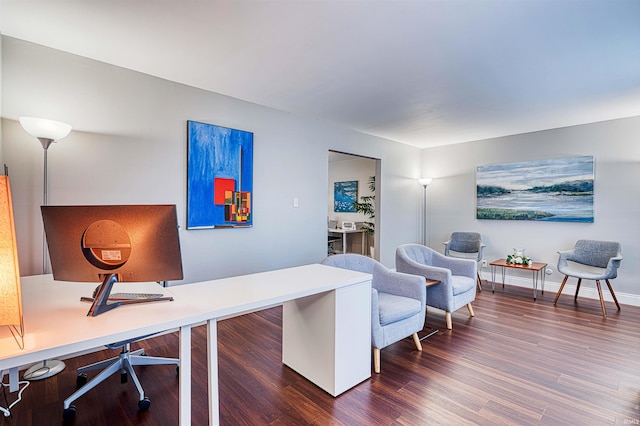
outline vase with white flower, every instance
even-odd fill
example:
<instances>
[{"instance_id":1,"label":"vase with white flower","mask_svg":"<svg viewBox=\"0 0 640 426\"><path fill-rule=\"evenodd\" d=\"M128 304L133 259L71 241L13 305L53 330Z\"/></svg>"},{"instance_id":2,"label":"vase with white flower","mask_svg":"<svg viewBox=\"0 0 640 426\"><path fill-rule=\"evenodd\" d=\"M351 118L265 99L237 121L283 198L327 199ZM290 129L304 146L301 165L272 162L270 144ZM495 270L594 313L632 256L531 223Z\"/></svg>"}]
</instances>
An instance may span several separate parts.
<instances>
[{"instance_id":1,"label":"vase with white flower","mask_svg":"<svg viewBox=\"0 0 640 426\"><path fill-rule=\"evenodd\" d=\"M513 248L513 254L508 255L506 259L506 263L519 265L528 266L532 265L533 261L528 257L524 254L525 250L524 248Z\"/></svg>"}]
</instances>

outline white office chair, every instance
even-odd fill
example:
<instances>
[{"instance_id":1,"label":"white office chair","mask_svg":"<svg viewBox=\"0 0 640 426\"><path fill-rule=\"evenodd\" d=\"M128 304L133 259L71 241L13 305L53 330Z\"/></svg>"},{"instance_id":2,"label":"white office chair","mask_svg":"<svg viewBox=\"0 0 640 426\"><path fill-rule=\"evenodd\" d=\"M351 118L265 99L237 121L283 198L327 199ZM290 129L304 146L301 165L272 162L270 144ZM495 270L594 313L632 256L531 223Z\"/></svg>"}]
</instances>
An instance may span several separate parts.
<instances>
[{"instance_id":1,"label":"white office chair","mask_svg":"<svg viewBox=\"0 0 640 426\"><path fill-rule=\"evenodd\" d=\"M150 335L112 344L106 347L110 349L121 349L119 356L82 367L77 370L77 376L76 383L80 388L64 401L64 406L63 417L65 421L71 420L76 416L77 408L70 404L112 375L120 371L121 377L121 383L126 383L130 375L135 385L139 395L138 407L140 411L146 411L150 406L151 402L149 398L145 396L144 391L132 366L139 365L151 365L174 364L178 370L180 363L179 359L146 356L144 349L140 349L130 352L130 344L135 341L141 340L150 337ZM89 381L86 372L100 369L104 369Z\"/></svg>"}]
</instances>

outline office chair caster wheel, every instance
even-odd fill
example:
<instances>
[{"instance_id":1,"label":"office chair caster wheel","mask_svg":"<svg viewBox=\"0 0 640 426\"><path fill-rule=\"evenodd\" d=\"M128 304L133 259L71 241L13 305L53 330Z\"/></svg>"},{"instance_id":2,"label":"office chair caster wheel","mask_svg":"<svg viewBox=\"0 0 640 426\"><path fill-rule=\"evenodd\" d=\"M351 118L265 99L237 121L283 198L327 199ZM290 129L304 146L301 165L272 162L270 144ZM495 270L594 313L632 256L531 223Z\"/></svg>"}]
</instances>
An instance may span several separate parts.
<instances>
[{"instance_id":1,"label":"office chair caster wheel","mask_svg":"<svg viewBox=\"0 0 640 426\"><path fill-rule=\"evenodd\" d=\"M83 373L81 373L77 375L76 379L76 383L77 387L81 387L85 385L87 383L88 379L88 378L87 374Z\"/></svg>"},{"instance_id":2,"label":"office chair caster wheel","mask_svg":"<svg viewBox=\"0 0 640 426\"><path fill-rule=\"evenodd\" d=\"M120 380L121 380L121 384L127 383L128 381L128 373L124 372L125 373L121 373Z\"/></svg>"},{"instance_id":3,"label":"office chair caster wheel","mask_svg":"<svg viewBox=\"0 0 640 426\"><path fill-rule=\"evenodd\" d=\"M139 401L138 405L139 411L146 411L150 406L151 402L149 398L147 397L146 396L143 400Z\"/></svg>"},{"instance_id":4,"label":"office chair caster wheel","mask_svg":"<svg viewBox=\"0 0 640 426\"><path fill-rule=\"evenodd\" d=\"M77 409L74 405L70 405L70 407L66 409L64 409L63 414L63 420L67 422L68 421L70 421L74 419L76 415Z\"/></svg>"}]
</instances>

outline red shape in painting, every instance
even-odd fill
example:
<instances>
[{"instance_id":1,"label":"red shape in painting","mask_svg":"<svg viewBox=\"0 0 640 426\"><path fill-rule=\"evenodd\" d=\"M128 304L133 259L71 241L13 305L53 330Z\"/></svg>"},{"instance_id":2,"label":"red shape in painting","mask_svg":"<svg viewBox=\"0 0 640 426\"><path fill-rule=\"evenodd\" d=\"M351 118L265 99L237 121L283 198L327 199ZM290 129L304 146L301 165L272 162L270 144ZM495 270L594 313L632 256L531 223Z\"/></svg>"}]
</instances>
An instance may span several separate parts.
<instances>
[{"instance_id":1,"label":"red shape in painting","mask_svg":"<svg viewBox=\"0 0 640 426\"><path fill-rule=\"evenodd\" d=\"M235 179L223 178L214 178L214 204L219 205L225 205L225 192L229 191L233 192L235 189Z\"/></svg>"}]
</instances>

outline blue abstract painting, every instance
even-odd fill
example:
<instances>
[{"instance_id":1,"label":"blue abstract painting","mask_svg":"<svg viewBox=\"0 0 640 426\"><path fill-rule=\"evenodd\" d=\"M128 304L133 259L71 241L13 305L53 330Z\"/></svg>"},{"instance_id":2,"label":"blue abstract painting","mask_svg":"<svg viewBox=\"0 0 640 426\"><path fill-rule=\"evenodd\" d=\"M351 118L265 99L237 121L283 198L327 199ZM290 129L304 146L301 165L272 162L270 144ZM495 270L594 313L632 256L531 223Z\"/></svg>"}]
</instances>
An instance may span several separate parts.
<instances>
[{"instance_id":1,"label":"blue abstract painting","mask_svg":"<svg viewBox=\"0 0 640 426\"><path fill-rule=\"evenodd\" d=\"M594 156L581 156L577 157L562 158L515 163L478 166L476 175L477 191L477 219L522 220L572 222L594 222Z\"/></svg>"},{"instance_id":2,"label":"blue abstract painting","mask_svg":"<svg viewBox=\"0 0 640 426\"><path fill-rule=\"evenodd\" d=\"M356 212L354 204L358 199L358 181L345 181L343 182L334 182L334 212Z\"/></svg>"},{"instance_id":3,"label":"blue abstract painting","mask_svg":"<svg viewBox=\"0 0 640 426\"><path fill-rule=\"evenodd\" d=\"M253 211L253 133L194 121L187 121L188 130L187 199L187 229L219 228L252 227Z\"/></svg>"}]
</instances>

